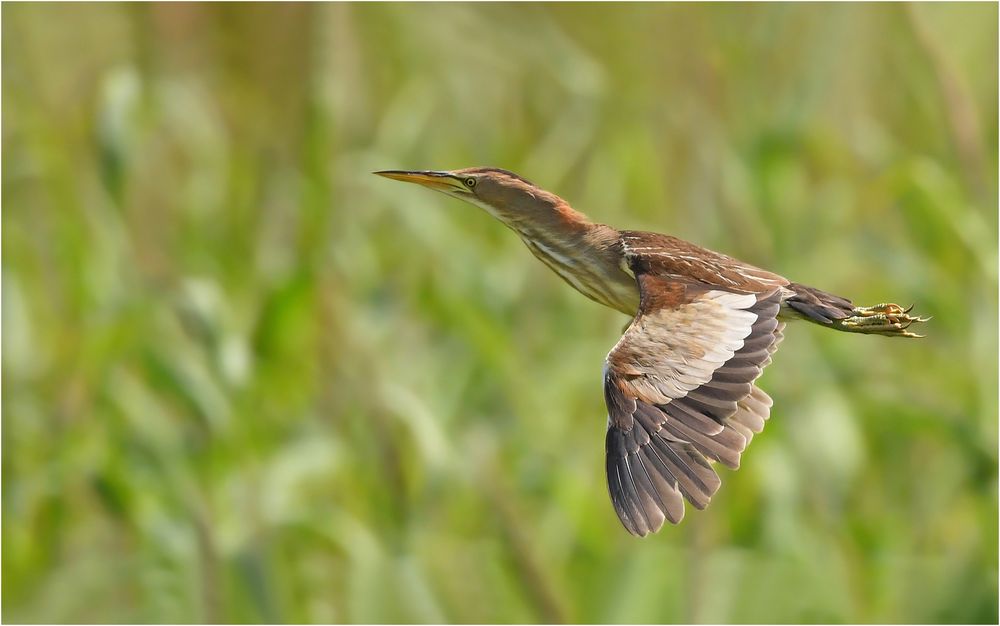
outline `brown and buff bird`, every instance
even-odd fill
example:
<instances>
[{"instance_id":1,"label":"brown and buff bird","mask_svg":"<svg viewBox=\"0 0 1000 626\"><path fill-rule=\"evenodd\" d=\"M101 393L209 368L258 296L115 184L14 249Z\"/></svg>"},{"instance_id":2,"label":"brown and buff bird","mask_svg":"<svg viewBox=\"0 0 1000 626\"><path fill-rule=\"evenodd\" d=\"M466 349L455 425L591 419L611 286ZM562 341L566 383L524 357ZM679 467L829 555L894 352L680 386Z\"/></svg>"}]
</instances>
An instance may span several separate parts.
<instances>
[{"instance_id":1,"label":"brown and buff bird","mask_svg":"<svg viewBox=\"0 0 1000 626\"><path fill-rule=\"evenodd\" d=\"M604 394L607 407L606 464L607 483L614 508L625 529L639 537L658 530L666 520L676 525L684 517L684 497L697 509L704 509L721 484L712 462L737 469L744 449L770 416L771 398L754 384L780 343L785 321L799 319L840 331L901 337L919 337L907 330L912 323L927 321L892 303L860 308L845 298L790 281L782 276L667 235L617 229L593 222L557 196L507 170L481 167L448 171L381 171L376 174L392 179L415 183L479 206L515 232L535 256L578 291L594 301L634 317L604 361Z\"/></svg>"}]
</instances>

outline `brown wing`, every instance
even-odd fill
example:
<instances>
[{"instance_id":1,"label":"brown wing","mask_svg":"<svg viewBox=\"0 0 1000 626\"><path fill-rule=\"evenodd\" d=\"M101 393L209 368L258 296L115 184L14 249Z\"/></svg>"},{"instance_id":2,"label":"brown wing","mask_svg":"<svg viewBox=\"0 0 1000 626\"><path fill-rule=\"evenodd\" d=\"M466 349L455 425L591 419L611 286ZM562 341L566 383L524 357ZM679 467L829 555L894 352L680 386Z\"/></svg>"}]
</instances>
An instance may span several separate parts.
<instances>
[{"instance_id":1,"label":"brown wing","mask_svg":"<svg viewBox=\"0 0 1000 626\"><path fill-rule=\"evenodd\" d=\"M636 275L645 273L678 280L693 281L716 286L732 291L759 293L769 292L775 288L788 285L790 281L784 277L671 236L655 233L635 231L622 231L620 240L627 259Z\"/></svg>"},{"instance_id":2,"label":"brown wing","mask_svg":"<svg viewBox=\"0 0 1000 626\"><path fill-rule=\"evenodd\" d=\"M629 328L609 354L605 366L605 396L609 414L606 453L608 487L615 510L626 529L639 536L658 530L666 519L677 524L684 515L682 496L698 509L706 507L721 482L709 461L718 461L734 469L739 467L740 456L753 434L761 431L769 414L771 398L753 386L780 340L783 325L776 319L780 306L780 288L774 284L768 292L740 293L695 281L637 273L641 308Z\"/></svg>"}]
</instances>

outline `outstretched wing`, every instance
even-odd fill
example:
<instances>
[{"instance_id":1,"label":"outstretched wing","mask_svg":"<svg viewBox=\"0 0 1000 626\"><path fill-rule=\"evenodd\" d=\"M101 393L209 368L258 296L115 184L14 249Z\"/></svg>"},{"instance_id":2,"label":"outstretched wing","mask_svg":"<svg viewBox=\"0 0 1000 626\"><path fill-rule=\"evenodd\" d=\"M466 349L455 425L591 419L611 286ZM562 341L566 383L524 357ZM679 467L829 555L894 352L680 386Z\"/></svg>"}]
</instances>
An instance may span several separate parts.
<instances>
[{"instance_id":1,"label":"outstretched wing","mask_svg":"<svg viewBox=\"0 0 1000 626\"><path fill-rule=\"evenodd\" d=\"M741 454L754 433L762 431L772 400L753 385L780 341L783 324L777 320L781 295L779 285L760 284L760 292L738 291L681 277L637 273L641 308L629 328L609 354L605 365L604 388L609 417L606 445L608 486L615 510L627 531L642 536L659 529L665 520L678 524L684 513L682 496L698 509L706 507L721 482L709 461L718 461L732 468L738 468Z\"/></svg>"}]
</instances>

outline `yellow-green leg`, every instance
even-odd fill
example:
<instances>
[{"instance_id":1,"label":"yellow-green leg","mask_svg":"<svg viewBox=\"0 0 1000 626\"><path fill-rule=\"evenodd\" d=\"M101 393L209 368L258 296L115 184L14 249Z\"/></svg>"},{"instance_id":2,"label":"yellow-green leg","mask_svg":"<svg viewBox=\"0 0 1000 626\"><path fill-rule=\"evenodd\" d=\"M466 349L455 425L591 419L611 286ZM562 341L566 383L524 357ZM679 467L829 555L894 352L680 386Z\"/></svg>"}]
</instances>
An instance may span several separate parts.
<instances>
[{"instance_id":1,"label":"yellow-green leg","mask_svg":"<svg viewBox=\"0 0 1000 626\"><path fill-rule=\"evenodd\" d=\"M853 315L844 319L834 321L834 325L840 330L868 334L878 334L888 336L920 338L924 336L907 331L912 323L922 323L932 319L928 317L910 316L909 312L913 307L904 308L894 303L883 303L868 307L856 307L852 310Z\"/></svg>"}]
</instances>

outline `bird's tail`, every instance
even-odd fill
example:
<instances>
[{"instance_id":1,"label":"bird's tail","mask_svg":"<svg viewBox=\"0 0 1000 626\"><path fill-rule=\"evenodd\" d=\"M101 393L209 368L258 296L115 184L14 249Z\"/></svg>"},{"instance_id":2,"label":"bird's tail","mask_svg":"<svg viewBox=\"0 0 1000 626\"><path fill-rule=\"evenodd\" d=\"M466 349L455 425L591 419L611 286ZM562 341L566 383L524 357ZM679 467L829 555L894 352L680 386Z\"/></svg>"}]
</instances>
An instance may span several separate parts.
<instances>
[{"instance_id":1,"label":"bird's tail","mask_svg":"<svg viewBox=\"0 0 1000 626\"><path fill-rule=\"evenodd\" d=\"M908 314L913 307L905 308L893 303L883 303L868 307L855 306L850 300L810 287L792 282L786 287L793 293L784 300L783 305L788 308L793 315L812 322L846 332L915 338L924 337L907 330L912 324L925 322L931 319Z\"/></svg>"}]
</instances>

